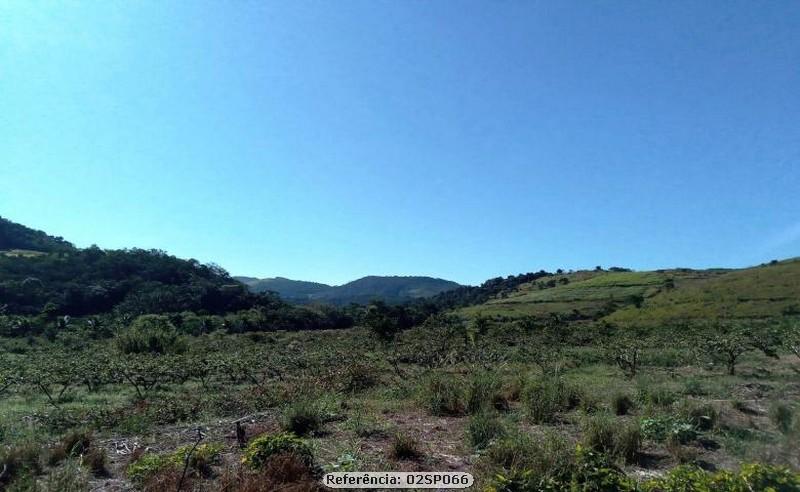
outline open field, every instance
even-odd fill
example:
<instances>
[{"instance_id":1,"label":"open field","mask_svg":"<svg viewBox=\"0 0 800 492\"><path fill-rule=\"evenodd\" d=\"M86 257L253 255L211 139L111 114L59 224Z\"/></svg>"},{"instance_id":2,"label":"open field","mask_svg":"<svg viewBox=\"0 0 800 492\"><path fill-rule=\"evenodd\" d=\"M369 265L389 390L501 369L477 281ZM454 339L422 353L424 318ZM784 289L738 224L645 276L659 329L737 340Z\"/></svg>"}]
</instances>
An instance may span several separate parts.
<instances>
[{"instance_id":1,"label":"open field","mask_svg":"<svg viewBox=\"0 0 800 492\"><path fill-rule=\"evenodd\" d=\"M594 450L634 483L645 483L686 462L708 470L735 470L744 463L758 462L800 468L797 444L800 433L800 359L782 349L778 359L750 349L743 351L731 376L715 357L707 358L674 336L668 349L654 331L636 345L640 362L634 373L616 361L627 342L588 327L560 330L557 339L545 328L514 323L465 324L451 317L437 316L423 326L402 332L392 340L378 340L365 328L309 332L183 335L163 352L125 353L119 339L94 341L77 337L78 329L68 329L53 341L4 339L3 380L11 383L1 395L0 427L6 461L18 463L7 490L29 490L36 482L41 490L177 490L187 451L195 443L198 428L203 436L180 486L184 490L316 490L315 477L323 471L449 470L468 471L477 476L476 490L540 490L513 486L526 480L524 472L555 480L587 458L575 449ZM310 466L295 463L294 475L241 463L248 443L258 436L279 436L284 431L298 436L313 458ZM236 422L240 422L243 433L237 441Z\"/></svg>"}]
</instances>

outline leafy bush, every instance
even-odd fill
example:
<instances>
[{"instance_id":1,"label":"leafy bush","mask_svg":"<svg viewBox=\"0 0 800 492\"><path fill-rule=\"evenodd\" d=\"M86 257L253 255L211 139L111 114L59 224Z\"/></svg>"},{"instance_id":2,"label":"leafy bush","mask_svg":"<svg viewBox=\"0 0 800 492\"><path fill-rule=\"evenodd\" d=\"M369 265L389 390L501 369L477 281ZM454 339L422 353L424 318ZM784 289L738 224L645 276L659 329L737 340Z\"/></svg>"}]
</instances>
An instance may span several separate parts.
<instances>
[{"instance_id":1,"label":"leafy bush","mask_svg":"<svg viewBox=\"0 0 800 492\"><path fill-rule=\"evenodd\" d=\"M189 445L179 448L172 453L159 455L150 453L143 455L128 465L127 472L129 479L135 483L141 484L155 476L171 468L179 468L185 466L187 455L191 452L189 459L189 469L207 477L210 473L210 466L218 461L222 448L220 444L205 443L196 447Z\"/></svg>"},{"instance_id":2,"label":"leafy bush","mask_svg":"<svg viewBox=\"0 0 800 492\"><path fill-rule=\"evenodd\" d=\"M642 419L641 424L641 433L644 438L660 442L667 440L670 436L674 436L681 443L685 443L696 439L697 433L691 422L674 416L660 416L650 418Z\"/></svg>"},{"instance_id":3,"label":"leafy bush","mask_svg":"<svg viewBox=\"0 0 800 492\"><path fill-rule=\"evenodd\" d=\"M422 384L419 393L419 399L421 404L430 414L438 416L463 414L465 409L464 394L459 381L454 376L436 373L428 377Z\"/></svg>"},{"instance_id":4,"label":"leafy bush","mask_svg":"<svg viewBox=\"0 0 800 492\"><path fill-rule=\"evenodd\" d=\"M202 476L211 476L211 465L218 464L223 447L221 444L209 443L205 443L193 448L191 445L184 446L175 451L170 458L171 462L179 466L184 466L188 456L188 468L198 473Z\"/></svg>"},{"instance_id":5,"label":"leafy bush","mask_svg":"<svg viewBox=\"0 0 800 492\"><path fill-rule=\"evenodd\" d=\"M703 492L730 492L753 491L796 492L800 490L800 474L795 474L785 468L760 464L751 464L742 466L738 473L723 471L711 473L694 466L685 465L677 467L671 470L663 477L645 482L641 487L642 492L680 492L684 491Z\"/></svg>"},{"instance_id":6,"label":"leafy bush","mask_svg":"<svg viewBox=\"0 0 800 492\"><path fill-rule=\"evenodd\" d=\"M774 402L769 409L769 416L774 425L784 434L789 433L792 427L792 423L794 418L794 411L789 405L783 402Z\"/></svg>"},{"instance_id":7,"label":"leafy bush","mask_svg":"<svg viewBox=\"0 0 800 492\"><path fill-rule=\"evenodd\" d=\"M168 455L160 455L149 453L143 455L127 466L127 475L130 480L135 483L141 483L157 473L172 465L173 464Z\"/></svg>"},{"instance_id":8,"label":"leafy bush","mask_svg":"<svg viewBox=\"0 0 800 492\"><path fill-rule=\"evenodd\" d=\"M313 455L311 449L304 441L293 434L289 433L281 433L277 434L268 434L257 437L250 442L244 452L244 456L242 462L246 465L253 468L258 468L263 466L274 456L281 454L293 454L300 458L310 466L313 462Z\"/></svg>"},{"instance_id":9,"label":"leafy bush","mask_svg":"<svg viewBox=\"0 0 800 492\"><path fill-rule=\"evenodd\" d=\"M493 441L505 434L505 427L501 421L495 413L487 412L481 412L471 416L468 426L468 436L472 446L479 449L483 449Z\"/></svg>"},{"instance_id":10,"label":"leafy bush","mask_svg":"<svg viewBox=\"0 0 800 492\"><path fill-rule=\"evenodd\" d=\"M115 342L118 349L124 354L135 354L152 353L156 354L177 353L183 352L186 347L185 342L167 316L153 315L143 315L136 318L129 328L117 335Z\"/></svg>"},{"instance_id":11,"label":"leafy bush","mask_svg":"<svg viewBox=\"0 0 800 492\"><path fill-rule=\"evenodd\" d=\"M390 445L389 454L393 459L402 460L411 460L416 459L422 455L421 451L419 449L419 445L416 439L407 434L397 433L399 434L395 434Z\"/></svg>"},{"instance_id":12,"label":"leafy bush","mask_svg":"<svg viewBox=\"0 0 800 492\"><path fill-rule=\"evenodd\" d=\"M611 464L603 454L597 453L578 446L574 454L574 464L567 472L559 474L542 474L533 469L514 469L497 474L487 488L487 492L521 492L560 491L632 492L636 490L636 483L630 479L618 468Z\"/></svg>"}]
</instances>

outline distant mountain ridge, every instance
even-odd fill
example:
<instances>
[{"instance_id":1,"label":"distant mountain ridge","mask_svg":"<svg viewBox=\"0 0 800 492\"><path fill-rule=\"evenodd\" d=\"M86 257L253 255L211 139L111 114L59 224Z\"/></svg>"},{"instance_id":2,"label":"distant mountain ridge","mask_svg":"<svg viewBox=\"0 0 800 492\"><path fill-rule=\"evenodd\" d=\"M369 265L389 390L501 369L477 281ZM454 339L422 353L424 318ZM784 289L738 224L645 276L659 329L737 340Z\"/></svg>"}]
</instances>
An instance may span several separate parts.
<instances>
[{"instance_id":1,"label":"distant mountain ridge","mask_svg":"<svg viewBox=\"0 0 800 492\"><path fill-rule=\"evenodd\" d=\"M429 297L461 287L458 283L442 279L423 276L367 276L339 286L332 286L320 283L287 279L281 277L261 279L240 276L234 278L243 283L253 292L275 291L285 300L296 303L309 303L318 302L339 305L348 304L352 302L361 304L380 299L387 302L394 303Z\"/></svg>"}]
</instances>

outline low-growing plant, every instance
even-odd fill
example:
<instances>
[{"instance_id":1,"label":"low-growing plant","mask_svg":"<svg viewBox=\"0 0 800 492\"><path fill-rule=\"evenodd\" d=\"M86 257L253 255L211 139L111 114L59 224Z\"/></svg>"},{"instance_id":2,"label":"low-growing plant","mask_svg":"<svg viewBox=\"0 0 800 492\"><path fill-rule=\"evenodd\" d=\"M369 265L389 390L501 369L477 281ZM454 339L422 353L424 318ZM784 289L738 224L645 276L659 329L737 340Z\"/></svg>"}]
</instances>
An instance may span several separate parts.
<instances>
[{"instance_id":1,"label":"low-growing plant","mask_svg":"<svg viewBox=\"0 0 800 492\"><path fill-rule=\"evenodd\" d=\"M249 443L244 452L244 456L242 462L249 467L256 468L262 467L271 457L281 454L294 454L310 466L313 462L313 455L311 449L304 441L293 434L289 433L280 433L276 434L268 434L257 437Z\"/></svg>"},{"instance_id":2,"label":"low-growing plant","mask_svg":"<svg viewBox=\"0 0 800 492\"><path fill-rule=\"evenodd\" d=\"M468 435L471 445L476 448L482 449L498 438L502 437L505 433L505 427L497 414L488 411L471 415L468 427Z\"/></svg>"},{"instance_id":3,"label":"low-growing plant","mask_svg":"<svg viewBox=\"0 0 800 492\"><path fill-rule=\"evenodd\" d=\"M506 470L529 470L538 476L561 477L572 468L574 463L574 446L563 436L553 431L535 437L523 432L518 431L509 433L489 446L481 457L491 468L500 468Z\"/></svg>"},{"instance_id":4,"label":"low-growing plant","mask_svg":"<svg viewBox=\"0 0 800 492\"><path fill-rule=\"evenodd\" d=\"M662 442L673 436L678 442L683 443L689 442L697 438L697 432L691 422L681 418L669 415L642 419L640 423L641 432L643 437L650 440Z\"/></svg>"},{"instance_id":5,"label":"low-growing plant","mask_svg":"<svg viewBox=\"0 0 800 492\"><path fill-rule=\"evenodd\" d=\"M707 472L695 466L687 465L679 466L669 471L662 477L645 482L641 486L642 492L670 492L674 491L723 492L758 491L793 492L800 490L800 475L782 467L760 464L746 464L737 472L722 471L714 472Z\"/></svg>"},{"instance_id":6,"label":"low-growing plant","mask_svg":"<svg viewBox=\"0 0 800 492\"><path fill-rule=\"evenodd\" d=\"M157 473L173 464L168 455L160 455L151 453L147 453L142 455L137 459L128 465L126 472L129 479L135 483L142 483Z\"/></svg>"},{"instance_id":7,"label":"low-growing plant","mask_svg":"<svg viewBox=\"0 0 800 492\"><path fill-rule=\"evenodd\" d=\"M420 450L418 441L411 435L402 433L398 433L394 435L389 447L389 456L394 459L399 460L413 460L419 458L422 454Z\"/></svg>"},{"instance_id":8,"label":"low-growing plant","mask_svg":"<svg viewBox=\"0 0 800 492\"><path fill-rule=\"evenodd\" d=\"M527 407L528 417L536 424L555 422L559 412L563 412L576 408L581 400L581 394L572 386L567 383L561 378L546 378L531 383L525 387L523 398Z\"/></svg>"},{"instance_id":9,"label":"low-growing plant","mask_svg":"<svg viewBox=\"0 0 800 492\"><path fill-rule=\"evenodd\" d=\"M683 393L690 396L703 396L708 393L700 381L694 378L689 378L684 383L684 388Z\"/></svg>"},{"instance_id":10,"label":"low-growing plant","mask_svg":"<svg viewBox=\"0 0 800 492\"><path fill-rule=\"evenodd\" d=\"M603 413L585 417L582 422L583 443L586 448L605 454L622 459L628 462L634 462L637 457L641 444L641 432L638 425L634 422L624 422L616 419L610 415Z\"/></svg>"},{"instance_id":11,"label":"low-growing plant","mask_svg":"<svg viewBox=\"0 0 800 492\"><path fill-rule=\"evenodd\" d=\"M317 400L303 399L287 405L282 415L281 424L284 430L288 431L301 436L318 433L328 418L326 407L323 401Z\"/></svg>"},{"instance_id":12,"label":"low-growing plant","mask_svg":"<svg viewBox=\"0 0 800 492\"><path fill-rule=\"evenodd\" d=\"M628 394L622 393L615 393L612 397L611 402L611 406L615 414L619 416L623 415L627 415L635 407L635 403Z\"/></svg>"},{"instance_id":13,"label":"low-growing plant","mask_svg":"<svg viewBox=\"0 0 800 492\"><path fill-rule=\"evenodd\" d=\"M496 373L489 371L480 371L473 374L469 380L466 393L466 411L471 414L478 413L490 408L502 407L505 402L501 392L501 382Z\"/></svg>"},{"instance_id":14,"label":"low-growing plant","mask_svg":"<svg viewBox=\"0 0 800 492\"><path fill-rule=\"evenodd\" d=\"M716 408L712 405L708 403L701 403L685 401L679 407L677 411L679 416L684 419L694 427L697 431L708 431L713 430L717 426L719 419L719 414Z\"/></svg>"},{"instance_id":15,"label":"low-growing plant","mask_svg":"<svg viewBox=\"0 0 800 492\"><path fill-rule=\"evenodd\" d=\"M421 404L430 414L438 416L463 414L465 410L465 401L464 392L460 383L454 376L438 373L434 373L424 380L420 388L418 397Z\"/></svg>"},{"instance_id":16,"label":"low-growing plant","mask_svg":"<svg viewBox=\"0 0 800 492\"><path fill-rule=\"evenodd\" d=\"M791 406L784 402L774 402L769 409L769 415L770 419L780 432L786 434L791 431L794 417L794 412Z\"/></svg>"},{"instance_id":17,"label":"low-growing plant","mask_svg":"<svg viewBox=\"0 0 800 492\"><path fill-rule=\"evenodd\" d=\"M675 434L670 434L667 438L665 444L665 448L672 458L679 464L686 464L695 463L697 460L698 454L696 449L685 445L681 440L680 436Z\"/></svg>"}]
</instances>

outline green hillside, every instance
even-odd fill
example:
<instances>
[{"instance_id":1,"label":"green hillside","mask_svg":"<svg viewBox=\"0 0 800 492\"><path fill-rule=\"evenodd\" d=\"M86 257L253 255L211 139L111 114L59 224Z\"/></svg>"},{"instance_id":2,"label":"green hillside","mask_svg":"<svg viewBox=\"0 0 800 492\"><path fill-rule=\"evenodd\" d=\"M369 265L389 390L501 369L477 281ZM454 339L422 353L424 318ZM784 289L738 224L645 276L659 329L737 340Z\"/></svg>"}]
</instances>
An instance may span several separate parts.
<instances>
[{"instance_id":1,"label":"green hillside","mask_svg":"<svg viewBox=\"0 0 800 492\"><path fill-rule=\"evenodd\" d=\"M556 276L519 286L514 292L494 298L482 304L465 308L459 312L468 315L476 315L517 317L526 316L546 317L554 314L575 319L603 319L614 322L650 324L687 319L721 316L748 317L767 317L800 312L800 260L788 260L768 265L738 270L711 269L707 270L674 269L643 272L615 271L584 271Z\"/></svg>"},{"instance_id":2,"label":"green hillside","mask_svg":"<svg viewBox=\"0 0 800 492\"><path fill-rule=\"evenodd\" d=\"M608 321L627 323L654 324L672 321L719 317L752 318L761 318L800 314L800 259L795 258L762 266L732 271L697 281L686 283L673 290L663 292L646 300L640 309L628 306L606 317Z\"/></svg>"}]
</instances>

